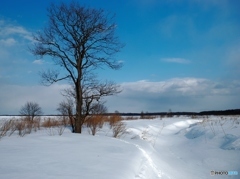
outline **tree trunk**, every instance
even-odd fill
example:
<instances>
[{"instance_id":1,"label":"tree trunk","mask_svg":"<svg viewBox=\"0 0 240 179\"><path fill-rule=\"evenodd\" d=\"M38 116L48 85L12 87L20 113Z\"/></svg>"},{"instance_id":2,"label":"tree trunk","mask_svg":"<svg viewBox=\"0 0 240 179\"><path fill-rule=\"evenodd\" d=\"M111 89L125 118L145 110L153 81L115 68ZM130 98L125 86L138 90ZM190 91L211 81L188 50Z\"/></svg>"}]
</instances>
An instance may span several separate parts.
<instances>
[{"instance_id":1,"label":"tree trunk","mask_svg":"<svg viewBox=\"0 0 240 179\"><path fill-rule=\"evenodd\" d=\"M75 133L81 133L82 131L81 118L79 115L76 115L75 122Z\"/></svg>"},{"instance_id":2,"label":"tree trunk","mask_svg":"<svg viewBox=\"0 0 240 179\"><path fill-rule=\"evenodd\" d=\"M80 74L78 78L76 84L75 82L76 98L76 111L75 128L75 133L81 133L82 131L82 127L84 119L82 113L82 102L83 104L82 97L82 91L81 82L79 77L81 77L81 72L82 71L78 72Z\"/></svg>"}]
</instances>

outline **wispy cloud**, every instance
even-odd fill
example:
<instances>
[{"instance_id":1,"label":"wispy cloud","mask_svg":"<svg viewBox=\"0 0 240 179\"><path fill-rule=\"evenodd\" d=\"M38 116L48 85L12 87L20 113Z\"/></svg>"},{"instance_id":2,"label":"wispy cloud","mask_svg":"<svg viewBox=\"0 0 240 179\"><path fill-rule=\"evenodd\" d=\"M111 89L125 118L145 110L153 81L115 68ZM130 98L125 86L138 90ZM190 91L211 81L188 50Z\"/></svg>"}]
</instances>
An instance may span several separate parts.
<instances>
[{"instance_id":1,"label":"wispy cloud","mask_svg":"<svg viewBox=\"0 0 240 179\"><path fill-rule=\"evenodd\" d=\"M20 37L24 39L29 41L33 41L32 37L31 36L31 32L29 31L25 28L19 25L16 25L10 22L8 22L4 20L0 20L0 26L1 24L0 33L0 38L9 38L9 37L13 38L18 38ZM16 39L14 40L18 41Z\"/></svg>"},{"instance_id":2,"label":"wispy cloud","mask_svg":"<svg viewBox=\"0 0 240 179\"><path fill-rule=\"evenodd\" d=\"M184 64L188 64L192 62L191 61L183 58L162 58L161 60L165 62L172 63Z\"/></svg>"},{"instance_id":3,"label":"wispy cloud","mask_svg":"<svg viewBox=\"0 0 240 179\"><path fill-rule=\"evenodd\" d=\"M33 56L29 53L28 48L28 46L32 43L31 32L29 31L24 27L13 22L9 20L6 20L0 17L0 68L0 72L4 77L9 76L15 76L19 77L31 69L37 70L37 66L33 67L32 60ZM35 62L36 63L40 64L40 60ZM18 82L19 84L20 80L13 80ZM4 80L6 81L4 82L8 81L10 80Z\"/></svg>"}]
</instances>

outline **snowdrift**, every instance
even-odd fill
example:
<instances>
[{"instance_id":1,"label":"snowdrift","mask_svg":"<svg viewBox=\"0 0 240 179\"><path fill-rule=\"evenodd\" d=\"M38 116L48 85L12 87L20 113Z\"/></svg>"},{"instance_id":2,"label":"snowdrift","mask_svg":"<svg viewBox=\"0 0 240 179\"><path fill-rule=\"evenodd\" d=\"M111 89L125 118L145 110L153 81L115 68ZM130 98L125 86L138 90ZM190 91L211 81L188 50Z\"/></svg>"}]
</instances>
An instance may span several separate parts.
<instances>
[{"instance_id":1,"label":"snowdrift","mask_svg":"<svg viewBox=\"0 0 240 179\"><path fill-rule=\"evenodd\" d=\"M130 120L124 120L127 128L126 133L117 139L112 137L112 132L107 123L97 132L96 136L90 136L87 127L81 135L71 133L70 129L65 129L60 137L53 128L50 134L45 128L22 137L16 135L6 136L0 139L0 178L51 178L64 179L69 178L96 179L156 179L160 178L167 179L196 179L219 178L240 178L240 142L240 117L223 116L219 117L213 116L203 116L195 118L181 117L148 119ZM217 173L222 171L234 171L233 176Z\"/></svg>"}]
</instances>

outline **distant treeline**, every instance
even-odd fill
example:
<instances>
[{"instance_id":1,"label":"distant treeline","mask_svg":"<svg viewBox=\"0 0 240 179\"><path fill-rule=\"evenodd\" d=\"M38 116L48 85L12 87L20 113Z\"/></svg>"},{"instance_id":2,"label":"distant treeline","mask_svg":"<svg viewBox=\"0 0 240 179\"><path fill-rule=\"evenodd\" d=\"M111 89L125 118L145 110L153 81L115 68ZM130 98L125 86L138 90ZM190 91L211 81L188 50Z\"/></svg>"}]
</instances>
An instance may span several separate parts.
<instances>
[{"instance_id":1,"label":"distant treeline","mask_svg":"<svg viewBox=\"0 0 240 179\"><path fill-rule=\"evenodd\" d=\"M240 109L231 109L229 110L214 111L210 111L194 112L150 112L142 113L144 112L138 113L119 113L120 115L125 116L139 116L143 115L145 116L150 115L148 116L153 115L159 115L164 116L169 115L173 116L174 115L201 115L199 116L204 115L240 115Z\"/></svg>"},{"instance_id":2,"label":"distant treeline","mask_svg":"<svg viewBox=\"0 0 240 179\"><path fill-rule=\"evenodd\" d=\"M231 109L229 110L210 111L194 112L150 112L132 113L122 113L118 112L112 113L106 113L103 115L112 115L117 113L118 114L122 116L143 116L141 115L148 116L154 116L158 115L165 116L169 116L178 115L176 116L183 115L192 115L190 116L198 115L202 116L203 115L240 115L240 109ZM40 115L43 116L61 116L63 115L54 114L51 114L47 115ZM21 115L0 115L1 116L23 116Z\"/></svg>"}]
</instances>

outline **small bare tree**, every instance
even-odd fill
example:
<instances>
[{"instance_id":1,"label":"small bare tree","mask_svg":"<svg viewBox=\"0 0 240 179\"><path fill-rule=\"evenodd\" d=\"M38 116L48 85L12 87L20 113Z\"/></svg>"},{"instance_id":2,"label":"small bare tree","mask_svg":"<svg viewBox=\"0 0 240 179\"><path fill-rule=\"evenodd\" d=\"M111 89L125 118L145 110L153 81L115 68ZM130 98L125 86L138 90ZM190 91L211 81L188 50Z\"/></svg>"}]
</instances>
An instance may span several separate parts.
<instances>
[{"instance_id":1,"label":"small bare tree","mask_svg":"<svg viewBox=\"0 0 240 179\"><path fill-rule=\"evenodd\" d=\"M32 120L33 122L34 118L35 117L43 114L42 110L38 103L34 102L28 102L23 106L21 107L20 112L19 110L20 115L26 116L28 120Z\"/></svg>"},{"instance_id":2,"label":"small bare tree","mask_svg":"<svg viewBox=\"0 0 240 179\"><path fill-rule=\"evenodd\" d=\"M49 21L45 28L34 35L35 45L30 49L33 54L41 57L46 56L52 57L53 62L60 67L59 70L50 70L42 72L43 84L50 85L62 80L68 80L73 87L73 95L75 103L75 109L76 113L74 119L74 132L81 133L82 127L92 108L102 97L112 95L119 93L118 86L111 82L100 82L97 78L95 71L97 69L105 67L116 70L121 68L122 64L115 60L114 55L124 46L119 41L115 34L116 25L113 21L113 17L109 13L105 13L102 9L95 9L82 6L78 3L72 1L70 4L62 3L58 5L52 4L48 10Z\"/></svg>"},{"instance_id":3,"label":"small bare tree","mask_svg":"<svg viewBox=\"0 0 240 179\"><path fill-rule=\"evenodd\" d=\"M61 101L63 102L59 103L59 105L57 109L61 114L64 118L65 117L67 116L69 121L72 128L72 132L74 133L75 132L74 121L74 105L73 101L69 98L68 97L66 101Z\"/></svg>"}]
</instances>

